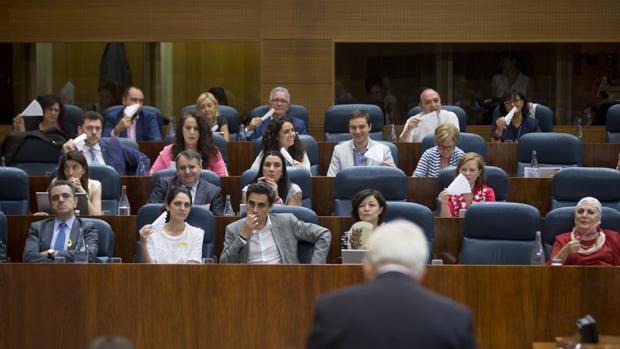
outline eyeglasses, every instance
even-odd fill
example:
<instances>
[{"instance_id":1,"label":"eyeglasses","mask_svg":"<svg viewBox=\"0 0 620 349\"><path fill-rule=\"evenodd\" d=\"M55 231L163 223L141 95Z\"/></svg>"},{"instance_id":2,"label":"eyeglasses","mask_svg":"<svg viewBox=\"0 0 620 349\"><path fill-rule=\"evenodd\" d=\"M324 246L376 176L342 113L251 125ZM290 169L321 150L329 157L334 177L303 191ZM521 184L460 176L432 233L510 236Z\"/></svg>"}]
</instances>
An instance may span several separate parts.
<instances>
[{"instance_id":1,"label":"eyeglasses","mask_svg":"<svg viewBox=\"0 0 620 349\"><path fill-rule=\"evenodd\" d=\"M452 145L438 145L438 148L441 150L451 150L455 149L455 145L454 144Z\"/></svg>"},{"instance_id":2,"label":"eyeglasses","mask_svg":"<svg viewBox=\"0 0 620 349\"><path fill-rule=\"evenodd\" d=\"M515 99L511 100L508 100L504 101L505 106L506 105L509 105L520 102L521 101L523 100L521 99Z\"/></svg>"},{"instance_id":3,"label":"eyeglasses","mask_svg":"<svg viewBox=\"0 0 620 349\"><path fill-rule=\"evenodd\" d=\"M271 99L270 102L274 104L288 104L289 102L288 100L277 98L273 98L275 99Z\"/></svg>"},{"instance_id":4,"label":"eyeglasses","mask_svg":"<svg viewBox=\"0 0 620 349\"><path fill-rule=\"evenodd\" d=\"M268 208L268 203L264 202L261 202L257 203L251 200L248 200L247 205L249 208L253 208L256 207L259 209L265 209L267 206Z\"/></svg>"}]
</instances>

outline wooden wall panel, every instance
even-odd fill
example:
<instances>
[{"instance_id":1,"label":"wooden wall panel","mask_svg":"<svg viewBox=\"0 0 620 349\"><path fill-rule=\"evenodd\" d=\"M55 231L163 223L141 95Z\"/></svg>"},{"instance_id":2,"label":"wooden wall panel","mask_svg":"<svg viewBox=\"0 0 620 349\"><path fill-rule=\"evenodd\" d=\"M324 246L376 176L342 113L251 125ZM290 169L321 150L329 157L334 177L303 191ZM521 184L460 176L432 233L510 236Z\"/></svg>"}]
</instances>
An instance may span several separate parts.
<instances>
[{"instance_id":1,"label":"wooden wall panel","mask_svg":"<svg viewBox=\"0 0 620 349\"><path fill-rule=\"evenodd\" d=\"M263 59L262 59L263 83L268 84L280 84L285 85L288 83L323 84L331 82L333 74L333 66L332 62L333 50L333 43L329 40L263 40Z\"/></svg>"}]
</instances>

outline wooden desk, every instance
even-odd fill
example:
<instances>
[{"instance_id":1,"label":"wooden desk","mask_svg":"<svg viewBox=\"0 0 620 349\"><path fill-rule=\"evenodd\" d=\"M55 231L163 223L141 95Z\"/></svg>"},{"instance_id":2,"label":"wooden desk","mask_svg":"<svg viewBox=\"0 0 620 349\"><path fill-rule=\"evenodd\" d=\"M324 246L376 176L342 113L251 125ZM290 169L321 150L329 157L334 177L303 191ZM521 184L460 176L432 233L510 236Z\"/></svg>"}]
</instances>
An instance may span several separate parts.
<instances>
[{"instance_id":1,"label":"wooden desk","mask_svg":"<svg viewBox=\"0 0 620 349\"><path fill-rule=\"evenodd\" d=\"M302 348L312 325L312 312L314 301L320 294L363 281L360 266L340 265L314 266L300 265L280 266L218 265L140 265L130 264L108 265L41 265L0 263L0 342L4 348L84 348L90 339L103 334L117 334L129 337L138 348ZM473 312L474 326L481 348L529 348L533 342L553 341L557 333L574 333L575 320L587 313L596 318L602 333L620 334L620 302L612 290L620 289L620 269L599 267L434 266L428 267L424 283L430 289L469 306Z\"/></svg>"}]
</instances>

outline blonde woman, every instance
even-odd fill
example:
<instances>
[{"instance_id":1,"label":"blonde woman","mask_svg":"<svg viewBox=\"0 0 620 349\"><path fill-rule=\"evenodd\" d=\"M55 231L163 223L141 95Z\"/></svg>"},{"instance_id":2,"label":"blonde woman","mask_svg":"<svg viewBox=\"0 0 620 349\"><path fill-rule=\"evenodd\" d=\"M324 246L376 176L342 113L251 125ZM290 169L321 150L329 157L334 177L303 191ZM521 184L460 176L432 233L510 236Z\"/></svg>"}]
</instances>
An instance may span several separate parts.
<instances>
[{"instance_id":1,"label":"blonde woman","mask_svg":"<svg viewBox=\"0 0 620 349\"><path fill-rule=\"evenodd\" d=\"M229 135L228 120L220 114L219 109L219 104L217 100L213 94L209 92L204 92L197 98L196 105L197 109L205 115L208 127L211 128L212 132L221 132L223 135L226 141L229 141Z\"/></svg>"}]
</instances>

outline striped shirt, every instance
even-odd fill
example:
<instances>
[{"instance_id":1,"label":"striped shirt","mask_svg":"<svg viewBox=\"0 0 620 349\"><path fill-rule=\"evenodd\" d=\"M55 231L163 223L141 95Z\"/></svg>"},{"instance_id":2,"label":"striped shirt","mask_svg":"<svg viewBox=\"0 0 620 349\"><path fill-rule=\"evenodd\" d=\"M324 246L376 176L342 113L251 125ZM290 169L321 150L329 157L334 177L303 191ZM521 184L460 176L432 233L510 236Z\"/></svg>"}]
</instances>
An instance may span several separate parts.
<instances>
[{"instance_id":1,"label":"striped shirt","mask_svg":"<svg viewBox=\"0 0 620 349\"><path fill-rule=\"evenodd\" d=\"M431 148L426 150L421 157L415 170L412 176L415 177L437 177L441 170L440 165L440 153L437 145ZM449 166L456 166L459 160L464 154L464 153L460 148L456 147L452 155L449 160Z\"/></svg>"}]
</instances>

